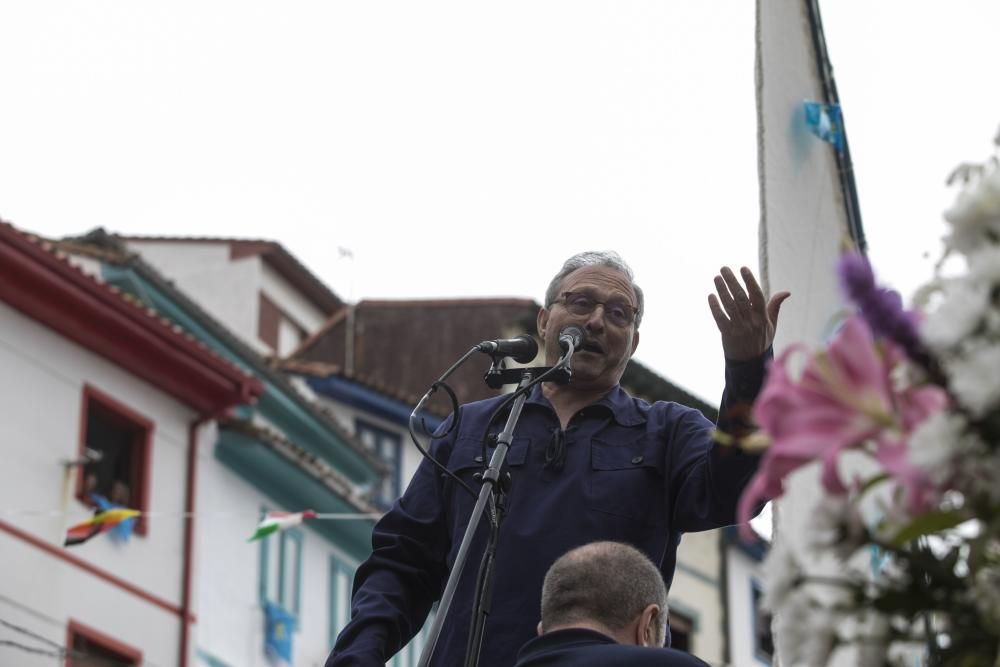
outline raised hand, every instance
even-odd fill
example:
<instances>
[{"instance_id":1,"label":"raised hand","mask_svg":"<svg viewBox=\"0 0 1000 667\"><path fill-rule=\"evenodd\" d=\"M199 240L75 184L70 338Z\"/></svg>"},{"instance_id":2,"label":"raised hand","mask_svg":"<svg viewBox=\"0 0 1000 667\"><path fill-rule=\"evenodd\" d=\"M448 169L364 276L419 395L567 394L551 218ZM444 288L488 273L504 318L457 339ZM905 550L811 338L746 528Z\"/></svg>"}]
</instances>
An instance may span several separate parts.
<instances>
[{"instance_id":1,"label":"raised hand","mask_svg":"<svg viewBox=\"0 0 1000 667\"><path fill-rule=\"evenodd\" d=\"M782 302L790 296L790 292L782 291L767 299L749 268L743 266L740 271L746 286L745 290L729 267L723 267L714 280L718 296L711 294L708 298L710 308L721 334L725 358L732 361L747 361L761 356L772 343Z\"/></svg>"}]
</instances>

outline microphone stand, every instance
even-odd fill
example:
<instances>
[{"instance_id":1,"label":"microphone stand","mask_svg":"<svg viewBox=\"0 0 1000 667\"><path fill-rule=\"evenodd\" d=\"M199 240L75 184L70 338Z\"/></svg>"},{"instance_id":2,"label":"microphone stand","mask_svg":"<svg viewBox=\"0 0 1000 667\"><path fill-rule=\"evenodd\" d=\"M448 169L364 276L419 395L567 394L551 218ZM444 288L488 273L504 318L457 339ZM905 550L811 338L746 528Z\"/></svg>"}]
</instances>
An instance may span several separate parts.
<instances>
[{"instance_id":1,"label":"microphone stand","mask_svg":"<svg viewBox=\"0 0 1000 667\"><path fill-rule=\"evenodd\" d=\"M482 476L483 481L477 501L474 507L438 608L438 612L430 629L428 638L420 657L417 667L428 667L431 658L452 602L468 556L468 551L487 505L491 506L491 524L494 520L496 508L495 490L500 479L500 472L512 440L513 432L527 397L525 392L514 400L503 431L498 435L496 446L488 467ZM524 369L518 390L525 388L535 378L534 369ZM488 590L485 595L477 589L477 600L487 601L493 591ZM484 563L482 574L492 570L495 560L491 554L489 566ZM479 647L476 647L474 664L478 662ZM491 535L491 541L495 555L495 537ZM467 654L467 664L473 658ZM482 636L481 630L479 640L481 646ZM498 530L498 525L492 530Z\"/></svg>"}]
</instances>

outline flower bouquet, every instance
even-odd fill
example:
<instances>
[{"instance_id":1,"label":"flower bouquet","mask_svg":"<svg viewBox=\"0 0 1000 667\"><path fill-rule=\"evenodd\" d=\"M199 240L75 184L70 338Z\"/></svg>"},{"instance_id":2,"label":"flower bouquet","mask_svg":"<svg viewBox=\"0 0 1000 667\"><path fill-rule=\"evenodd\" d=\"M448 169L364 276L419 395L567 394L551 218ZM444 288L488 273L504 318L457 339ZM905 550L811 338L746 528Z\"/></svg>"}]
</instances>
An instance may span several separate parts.
<instances>
[{"instance_id":1,"label":"flower bouquet","mask_svg":"<svg viewBox=\"0 0 1000 667\"><path fill-rule=\"evenodd\" d=\"M793 473L806 466L818 469L821 491L797 495L819 497L798 523L781 521L765 567L765 606L772 611L775 645L782 665L943 665L961 667L1000 667L1000 170L995 156L983 165L965 165L952 176L964 186L945 218L950 226L935 277L917 292L914 310L906 311L898 294L879 286L866 257L856 252L845 252L836 268L846 297L856 307L818 352L799 345L784 350L773 362L752 414L761 431L754 437L767 443L760 468L739 502L743 523L763 500L777 498L797 483Z\"/></svg>"}]
</instances>

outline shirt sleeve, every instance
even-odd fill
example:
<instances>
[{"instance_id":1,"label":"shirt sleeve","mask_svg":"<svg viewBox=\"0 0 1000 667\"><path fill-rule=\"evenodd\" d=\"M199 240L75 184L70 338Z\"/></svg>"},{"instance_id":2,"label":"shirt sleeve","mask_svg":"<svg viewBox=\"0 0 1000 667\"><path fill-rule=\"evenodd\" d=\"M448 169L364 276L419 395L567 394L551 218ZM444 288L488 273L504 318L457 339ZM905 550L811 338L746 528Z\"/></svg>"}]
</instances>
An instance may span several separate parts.
<instances>
[{"instance_id":1,"label":"shirt sleeve","mask_svg":"<svg viewBox=\"0 0 1000 667\"><path fill-rule=\"evenodd\" d=\"M672 429L669 448L669 463L672 509L672 528L686 532L712 529L736 523L736 506L743 490L757 469L761 455L716 442L712 437L713 425L698 412L691 410L682 415ZM726 386L720 407L717 427L726 433L741 435L753 430L750 409L763 384L766 364L772 356L770 349L761 358L742 362L726 361Z\"/></svg>"},{"instance_id":2,"label":"shirt sleeve","mask_svg":"<svg viewBox=\"0 0 1000 667\"><path fill-rule=\"evenodd\" d=\"M763 385L767 365L773 357L773 350L769 347L764 355L756 359L740 362L727 360L725 371L725 387L721 401L717 425L720 430L737 435L746 433L754 428L750 414L751 407Z\"/></svg>"},{"instance_id":3,"label":"shirt sleeve","mask_svg":"<svg viewBox=\"0 0 1000 667\"><path fill-rule=\"evenodd\" d=\"M358 569L354 583L351 620L340 634L325 667L381 667L413 637L423 624L434 601L439 597L447 576L446 559L449 547L443 507L443 487L438 469L426 458L421 463L403 495L373 529L371 555ZM430 452L439 461L446 462L451 449L451 436L434 442ZM446 431L451 422L450 417L438 432Z\"/></svg>"}]
</instances>

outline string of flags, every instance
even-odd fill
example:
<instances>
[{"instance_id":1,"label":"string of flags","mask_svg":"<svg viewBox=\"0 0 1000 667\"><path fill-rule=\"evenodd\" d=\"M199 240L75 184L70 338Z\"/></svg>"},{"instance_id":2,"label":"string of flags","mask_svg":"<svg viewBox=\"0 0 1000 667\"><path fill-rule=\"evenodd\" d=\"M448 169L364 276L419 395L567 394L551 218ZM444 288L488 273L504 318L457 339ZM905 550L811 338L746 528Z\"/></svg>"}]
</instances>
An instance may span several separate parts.
<instances>
[{"instance_id":1,"label":"string of flags","mask_svg":"<svg viewBox=\"0 0 1000 667\"><path fill-rule=\"evenodd\" d=\"M111 505L106 501L98 503L92 516L65 529L64 547L81 545L99 534L108 534L117 541L125 541L130 536L136 521L141 517L203 518L221 516L232 516L237 512L167 512L143 511ZM271 511L266 513L246 542L253 542L302 524L306 520L378 520L383 515L376 513L322 513L311 510L298 512ZM68 512L61 510L0 510L0 514L15 514L41 516L65 516Z\"/></svg>"}]
</instances>

